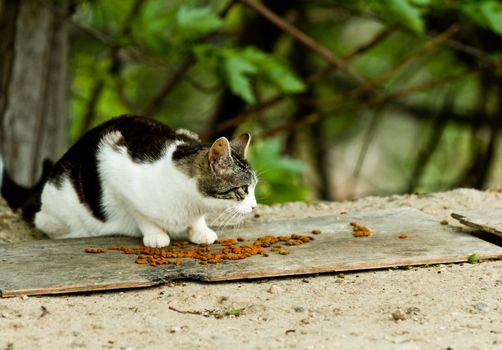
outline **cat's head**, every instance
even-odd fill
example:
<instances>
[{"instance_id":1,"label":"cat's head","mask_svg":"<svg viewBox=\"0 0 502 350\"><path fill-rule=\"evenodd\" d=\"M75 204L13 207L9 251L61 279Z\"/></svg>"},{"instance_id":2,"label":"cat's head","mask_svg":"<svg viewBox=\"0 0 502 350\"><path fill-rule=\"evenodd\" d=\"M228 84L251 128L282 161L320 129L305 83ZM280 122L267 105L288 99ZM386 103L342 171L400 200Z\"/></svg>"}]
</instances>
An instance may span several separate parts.
<instances>
[{"instance_id":1,"label":"cat's head","mask_svg":"<svg viewBox=\"0 0 502 350\"><path fill-rule=\"evenodd\" d=\"M257 204L254 192L257 182L257 177L246 159L247 152L251 138L250 134L243 134L231 141L224 137L218 139L208 148L207 155L204 153L204 161L207 165L198 180L198 186L200 191L209 201L214 207L225 208L231 208L235 211L242 214L249 213L255 209Z\"/></svg>"}]
</instances>

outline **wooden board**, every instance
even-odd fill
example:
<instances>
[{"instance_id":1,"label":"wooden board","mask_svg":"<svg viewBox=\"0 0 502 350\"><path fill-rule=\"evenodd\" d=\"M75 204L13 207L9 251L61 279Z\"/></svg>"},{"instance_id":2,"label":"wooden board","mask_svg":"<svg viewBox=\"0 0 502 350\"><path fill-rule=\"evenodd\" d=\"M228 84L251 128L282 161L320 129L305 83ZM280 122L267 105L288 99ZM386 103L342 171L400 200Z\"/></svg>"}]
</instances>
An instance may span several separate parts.
<instances>
[{"instance_id":1,"label":"wooden board","mask_svg":"<svg viewBox=\"0 0 502 350\"><path fill-rule=\"evenodd\" d=\"M266 234L279 235L294 233L309 235L312 229L320 229L322 233L316 236L314 241L300 246L288 247L289 255L272 254L268 257L256 256L247 259L210 265L201 265L196 261L188 259L180 266L164 265L155 267L134 264L135 255L125 255L118 251L108 251L104 254L88 254L82 251L88 247L107 247L111 245L127 245L131 247L139 245L139 240L125 237L108 237L62 240L47 240L5 245L0 245L0 289L2 297L78 292L143 287L157 285L167 280L186 278L207 281L223 281L243 279L368 269L375 269L399 266L459 262L465 262L470 253L477 252L481 259L502 259L502 248L472 236L458 228L440 225L435 219L415 209L404 208L363 213L358 215L339 215L270 222L254 222L239 228L231 228L220 232L220 238L243 237L251 240ZM367 226L373 231L371 237L354 238L352 234L351 219ZM405 232L409 238L401 239L397 236Z\"/></svg>"},{"instance_id":2,"label":"wooden board","mask_svg":"<svg viewBox=\"0 0 502 350\"><path fill-rule=\"evenodd\" d=\"M456 219L461 223L469 227L487 232L488 232L502 239L502 211L497 210L491 211L485 211L479 212L469 212L468 214L464 215L456 213L452 213L451 216Z\"/></svg>"}]
</instances>

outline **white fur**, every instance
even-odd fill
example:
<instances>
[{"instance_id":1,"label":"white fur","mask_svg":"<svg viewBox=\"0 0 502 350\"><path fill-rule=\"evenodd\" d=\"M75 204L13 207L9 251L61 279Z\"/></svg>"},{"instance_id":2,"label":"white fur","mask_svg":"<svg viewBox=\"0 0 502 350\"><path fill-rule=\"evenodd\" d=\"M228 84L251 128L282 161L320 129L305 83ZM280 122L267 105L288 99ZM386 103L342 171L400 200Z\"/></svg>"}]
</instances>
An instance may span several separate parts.
<instances>
[{"instance_id":1,"label":"white fur","mask_svg":"<svg viewBox=\"0 0 502 350\"><path fill-rule=\"evenodd\" d=\"M170 237L186 233L193 243L213 243L217 238L216 233L206 225L204 216L208 212L230 210L243 214L251 212L256 206L256 200L254 194L254 185L249 187L249 195L241 202L211 198L204 198L197 190L196 181L177 169L172 160L172 155L180 141L167 147L162 158L151 163L136 163L131 160L126 149L118 143L121 137L120 132L113 132L103 138L97 154L99 172L101 177L103 194L102 200L107 217L105 222L96 219L87 207L80 202L69 178L65 177L59 188L50 182L46 184L42 193L42 207L35 217L35 226L45 232L52 238L66 238L96 236L119 234L131 236L143 236L144 245L152 247L160 247L169 245Z\"/></svg>"},{"instance_id":2,"label":"white fur","mask_svg":"<svg viewBox=\"0 0 502 350\"><path fill-rule=\"evenodd\" d=\"M176 130L176 134L188 136L189 137L196 140L200 140L199 135L187 129L181 128L180 128Z\"/></svg>"}]
</instances>

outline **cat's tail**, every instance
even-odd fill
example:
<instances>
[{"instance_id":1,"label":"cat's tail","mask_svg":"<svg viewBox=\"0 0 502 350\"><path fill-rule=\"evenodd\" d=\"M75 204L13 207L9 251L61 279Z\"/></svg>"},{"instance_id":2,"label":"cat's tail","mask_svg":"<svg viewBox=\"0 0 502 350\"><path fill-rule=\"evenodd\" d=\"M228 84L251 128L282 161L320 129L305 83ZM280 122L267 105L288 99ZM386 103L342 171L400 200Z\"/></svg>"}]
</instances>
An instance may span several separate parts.
<instances>
[{"instance_id":1,"label":"cat's tail","mask_svg":"<svg viewBox=\"0 0 502 350\"><path fill-rule=\"evenodd\" d=\"M17 184L9 175L3 162L0 156L0 168L1 174L0 191L1 195L7 202L10 208L14 210L19 209L23 209L23 218L29 221L32 221L34 215L34 211L38 211L35 207L40 205L40 195L44 185L47 180L54 165L53 162L48 159L44 160L42 174L40 178L33 187L27 187Z\"/></svg>"}]
</instances>

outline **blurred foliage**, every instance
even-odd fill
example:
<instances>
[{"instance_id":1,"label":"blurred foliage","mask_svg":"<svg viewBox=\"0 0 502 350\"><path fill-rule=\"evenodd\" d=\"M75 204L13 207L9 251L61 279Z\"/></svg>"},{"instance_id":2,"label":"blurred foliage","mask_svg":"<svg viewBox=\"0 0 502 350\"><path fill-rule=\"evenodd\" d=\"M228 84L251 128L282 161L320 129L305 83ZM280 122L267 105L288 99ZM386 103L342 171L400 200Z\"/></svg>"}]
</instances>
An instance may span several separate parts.
<instances>
[{"instance_id":1,"label":"blurred foliage","mask_svg":"<svg viewBox=\"0 0 502 350\"><path fill-rule=\"evenodd\" d=\"M310 191L308 187L300 182L300 176L305 169L305 165L300 162L282 154L281 150L282 148L281 141L276 138L256 143L250 150L249 159L258 175L259 181L256 196L259 202L268 204L292 201L306 201Z\"/></svg>"},{"instance_id":2,"label":"blurred foliage","mask_svg":"<svg viewBox=\"0 0 502 350\"><path fill-rule=\"evenodd\" d=\"M155 118L175 128L184 127L207 135L241 113L249 113L231 128L221 128L222 132L237 133L246 129L258 136L252 145L251 162L262 173L258 192L267 203L320 198L333 199L394 192L442 190L460 185L476 186L467 182L470 163L483 151L492 163L500 160L488 151L490 119L500 118L502 88L500 69L502 25L502 4L495 0L367 0L261 1L279 15L313 38L318 45L347 60L346 65L361 78L341 68L321 73L329 64L317 52L302 45L288 33L274 26L252 9L237 1L227 8L231 1L95 0L79 2L72 19L71 58L72 87L71 114L71 135L74 140L88 128L119 114L146 113L153 105ZM448 120L431 157L427 157L415 186L409 187L412 170L419 160L418 151L427 147L429 134L438 126L437 116L448 94L455 96L449 114L458 116ZM453 36L433 44L432 40L454 24L460 29ZM387 31L386 37L369 48L356 51ZM234 106L235 115L219 115L222 106ZM252 114L253 109L277 96L278 100ZM369 81L374 84L358 95L353 92ZM315 80L306 79L312 73L322 74ZM497 180L493 174L482 187ZM267 26L271 28L266 34L260 31ZM481 113L485 121L476 121Z\"/></svg>"}]
</instances>

